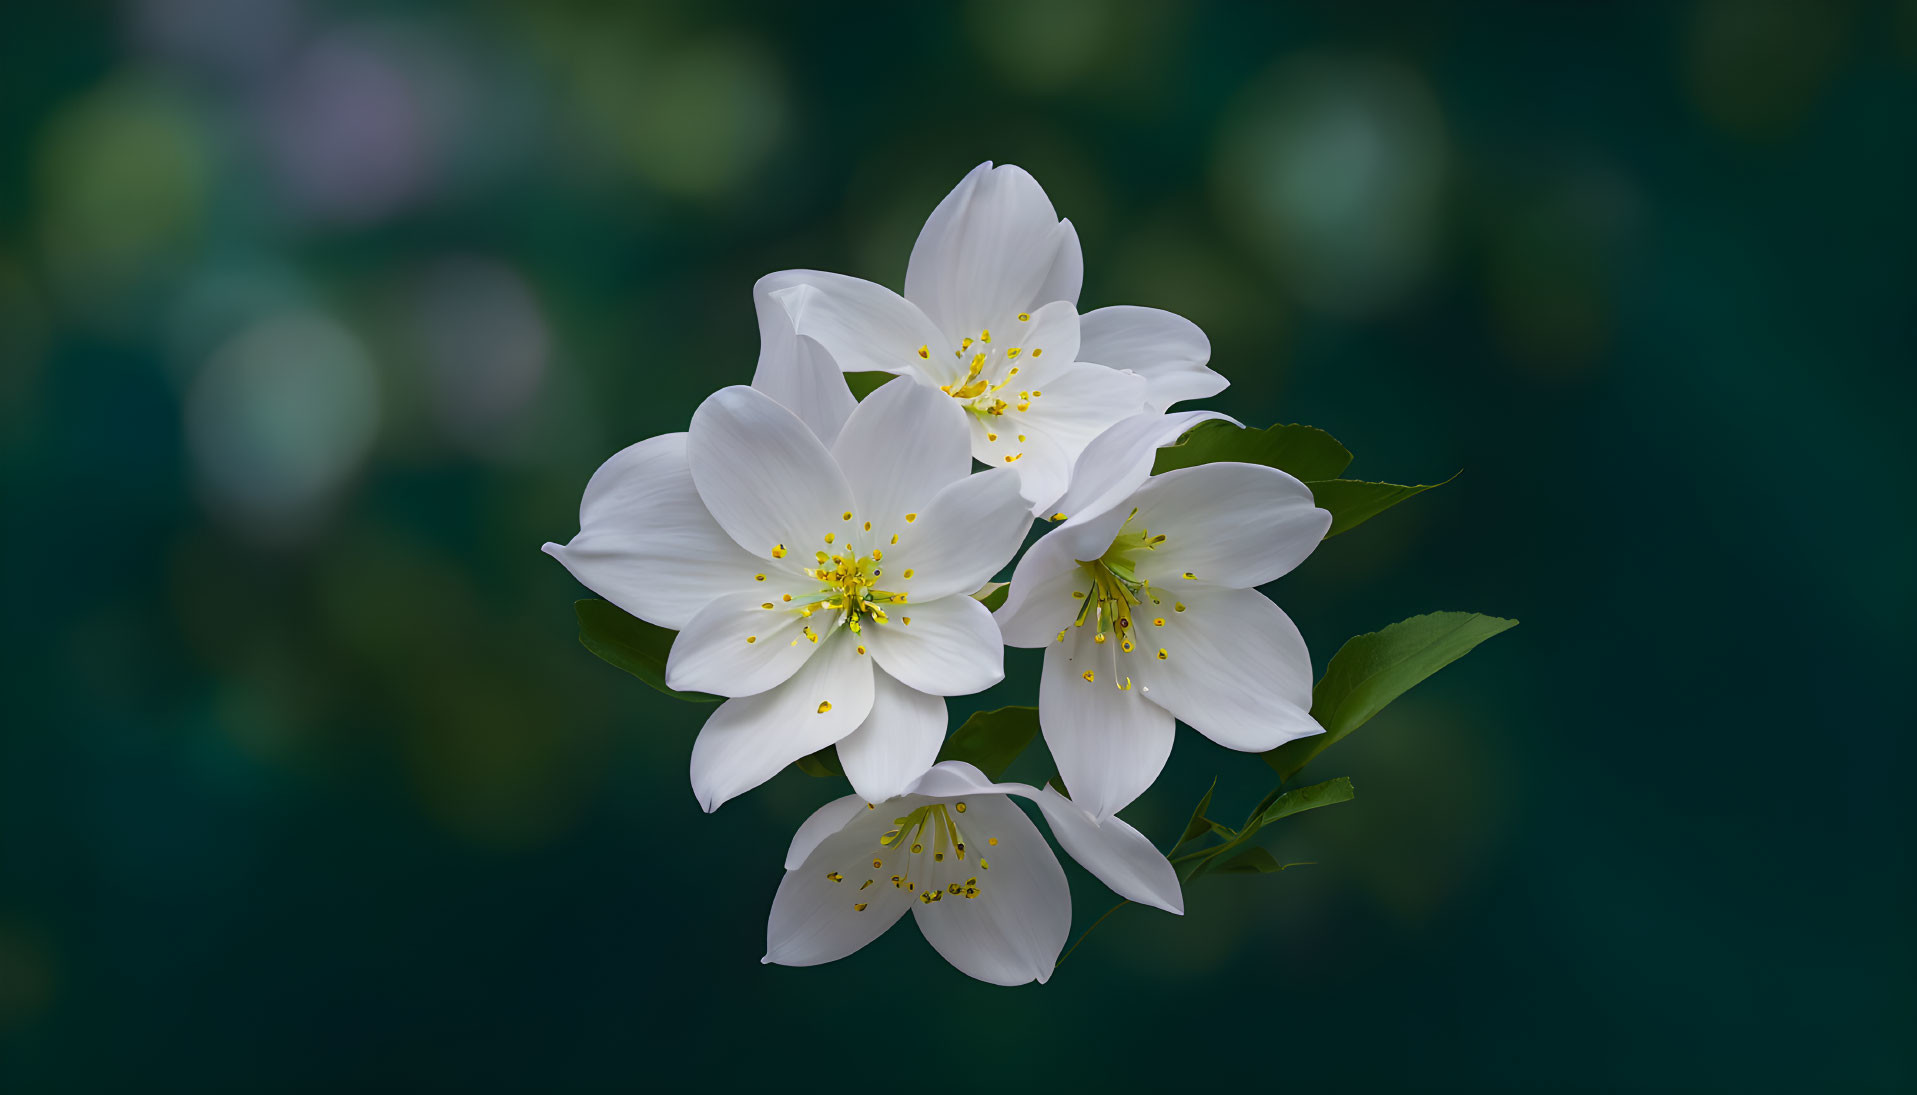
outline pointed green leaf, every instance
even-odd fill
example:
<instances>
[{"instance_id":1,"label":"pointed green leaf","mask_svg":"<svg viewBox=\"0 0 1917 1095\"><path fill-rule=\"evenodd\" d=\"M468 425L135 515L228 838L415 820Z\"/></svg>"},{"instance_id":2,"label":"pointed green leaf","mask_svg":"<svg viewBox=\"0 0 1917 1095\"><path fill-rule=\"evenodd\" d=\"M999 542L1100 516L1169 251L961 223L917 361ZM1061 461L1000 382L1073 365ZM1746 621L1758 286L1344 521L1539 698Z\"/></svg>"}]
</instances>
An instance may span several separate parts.
<instances>
[{"instance_id":1,"label":"pointed green leaf","mask_svg":"<svg viewBox=\"0 0 1917 1095\"><path fill-rule=\"evenodd\" d=\"M845 374L846 382L855 399L862 401L873 391L885 383L895 378L896 374L879 371L868 371L866 372L854 372Z\"/></svg>"},{"instance_id":2,"label":"pointed green leaf","mask_svg":"<svg viewBox=\"0 0 1917 1095\"><path fill-rule=\"evenodd\" d=\"M579 625L579 639L586 648L604 661L636 677L657 690L677 699L702 703L717 702L722 698L701 693L675 691L665 683L665 669L668 653L677 633L653 625L634 617L608 602L597 599L582 599L574 603Z\"/></svg>"},{"instance_id":3,"label":"pointed green leaf","mask_svg":"<svg viewBox=\"0 0 1917 1095\"><path fill-rule=\"evenodd\" d=\"M1281 863L1267 850L1261 847L1252 847L1214 867L1215 873L1228 874L1275 873L1291 868L1312 865L1310 861Z\"/></svg>"},{"instance_id":4,"label":"pointed green leaf","mask_svg":"<svg viewBox=\"0 0 1917 1095\"><path fill-rule=\"evenodd\" d=\"M1152 473L1156 474L1206 463L1225 461L1257 464L1278 468L1303 481L1335 480L1351 462L1352 454L1328 434L1318 428L1296 424L1275 425L1265 429L1245 429L1224 421L1210 420L1193 427L1177 444L1159 450Z\"/></svg>"},{"instance_id":5,"label":"pointed green leaf","mask_svg":"<svg viewBox=\"0 0 1917 1095\"><path fill-rule=\"evenodd\" d=\"M1339 479L1307 482L1316 505L1331 512L1334 520L1326 534L1326 539L1349 530L1403 501L1434 487L1444 485L1457 477L1434 484L1406 485Z\"/></svg>"},{"instance_id":6,"label":"pointed green leaf","mask_svg":"<svg viewBox=\"0 0 1917 1095\"><path fill-rule=\"evenodd\" d=\"M1010 706L999 709L975 713L945 741L937 760L958 760L973 764L989 778L996 780L1037 735L1039 728L1037 708L1025 706Z\"/></svg>"},{"instance_id":7,"label":"pointed green leaf","mask_svg":"<svg viewBox=\"0 0 1917 1095\"><path fill-rule=\"evenodd\" d=\"M1216 785L1216 777L1212 784L1199 801L1193 811L1180 839L1173 846L1173 851L1205 834L1213 831L1214 824L1205 816L1211 802Z\"/></svg>"},{"instance_id":8,"label":"pointed green leaf","mask_svg":"<svg viewBox=\"0 0 1917 1095\"><path fill-rule=\"evenodd\" d=\"M824 749L808 755L794 762L795 766L807 775L817 778L826 778L843 776L843 767L836 753L836 746L829 746Z\"/></svg>"},{"instance_id":9,"label":"pointed green leaf","mask_svg":"<svg viewBox=\"0 0 1917 1095\"><path fill-rule=\"evenodd\" d=\"M1326 782L1286 792L1277 797L1260 817L1259 826L1269 825L1285 817L1320 807L1350 801L1355 793L1349 777L1339 777Z\"/></svg>"},{"instance_id":10,"label":"pointed green leaf","mask_svg":"<svg viewBox=\"0 0 1917 1095\"><path fill-rule=\"evenodd\" d=\"M1334 656L1314 690L1311 715L1326 731L1322 734L1296 740L1263 754L1266 761L1288 780L1319 753L1365 723L1393 700L1491 637L1516 625L1518 621L1465 612L1443 612L1413 617L1348 641Z\"/></svg>"}]
</instances>

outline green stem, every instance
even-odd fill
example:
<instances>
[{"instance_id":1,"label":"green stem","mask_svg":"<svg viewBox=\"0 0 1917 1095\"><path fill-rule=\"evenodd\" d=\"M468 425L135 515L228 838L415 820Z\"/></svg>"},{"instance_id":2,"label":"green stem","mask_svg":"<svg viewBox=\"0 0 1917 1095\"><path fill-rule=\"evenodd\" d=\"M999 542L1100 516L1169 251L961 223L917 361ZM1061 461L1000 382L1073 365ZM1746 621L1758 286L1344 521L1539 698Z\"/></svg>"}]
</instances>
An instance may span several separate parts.
<instances>
[{"instance_id":1,"label":"green stem","mask_svg":"<svg viewBox=\"0 0 1917 1095\"><path fill-rule=\"evenodd\" d=\"M1121 908L1133 902L1125 899L1108 910L1091 925L1055 963L1055 969L1062 965L1065 961L1092 932L1109 917Z\"/></svg>"}]
</instances>

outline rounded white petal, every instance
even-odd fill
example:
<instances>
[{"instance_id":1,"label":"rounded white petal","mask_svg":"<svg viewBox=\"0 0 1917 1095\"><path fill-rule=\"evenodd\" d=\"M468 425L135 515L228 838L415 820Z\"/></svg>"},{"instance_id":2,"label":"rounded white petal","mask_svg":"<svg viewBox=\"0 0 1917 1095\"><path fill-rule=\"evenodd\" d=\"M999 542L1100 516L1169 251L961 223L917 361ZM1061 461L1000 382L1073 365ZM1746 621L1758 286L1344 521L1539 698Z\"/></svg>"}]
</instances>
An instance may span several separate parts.
<instances>
[{"instance_id":1,"label":"rounded white petal","mask_svg":"<svg viewBox=\"0 0 1917 1095\"><path fill-rule=\"evenodd\" d=\"M771 275L782 287L807 286L816 291L808 293L789 293L780 297L796 334L813 339L827 351L844 372L877 371L905 373L935 361L945 364L935 352L946 341L938 327L910 302L884 287L865 280L820 271L794 270Z\"/></svg>"},{"instance_id":2,"label":"rounded white petal","mask_svg":"<svg viewBox=\"0 0 1917 1095\"><path fill-rule=\"evenodd\" d=\"M1110 815L1100 821L1050 786L1029 795L1038 804L1055 838L1068 854L1123 898L1182 915L1183 898L1176 872L1167 859L1141 833L1120 818Z\"/></svg>"},{"instance_id":3,"label":"rounded white petal","mask_svg":"<svg viewBox=\"0 0 1917 1095\"><path fill-rule=\"evenodd\" d=\"M731 386L714 393L695 411L689 432L688 453L691 476L709 512L731 538L759 561L760 570L777 569L803 579L803 568L825 533L836 531L841 513L851 508L851 490L823 443L797 416L765 394L743 386ZM773 556L778 545L786 549L783 559Z\"/></svg>"},{"instance_id":4,"label":"rounded white petal","mask_svg":"<svg viewBox=\"0 0 1917 1095\"><path fill-rule=\"evenodd\" d=\"M948 894L936 902L912 901L916 922L927 940L956 968L974 978L1003 986L1048 980L1070 931L1070 894L1065 874L1039 831L1024 814L1003 795L984 795L966 799L967 811L959 821L977 856L991 866L977 870L979 895L972 899Z\"/></svg>"},{"instance_id":5,"label":"rounded white petal","mask_svg":"<svg viewBox=\"0 0 1917 1095\"><path fill-rule=\"evenodd\" d=\"M908 265L905 296L932 318L952 342L1017 313L1058 300L1077 301L1084 266L1076 232L1067 220L1062 222L1037 181L1019 167L986 163L975 168L935 208L915 242Z\"/></svg>"},{"instance_id":6,"label":"rounded white petal","mask_svg":"<svg viewBox=\"0 0 1917 1095\"><path fill-rule=\"evenodd\" d=\"M856 793L836 799L815 810L796 830L788 849L784 864L786 871L796 869L813 850L827 838L843 829L861 812L869 809L867 801Z\"/></svg>"},{"instance_id":7,"label":"rounded white petal","mask_svg":"<svg viewBox=\"0 0 1917 1095\"><path fill-rule=\"evenodd\" d=\"M1209 340L1195 323L1174 313L1153 308L1115 305L1080 315L1082 344L1080 358L1135 373L1147 380L1147 400L1152 409L1160 411L1179 401L1209 397L1227 388L1228 380L1207 366L1211 351Z\"/></svg>"},{"instance_id":8,"label":"rounded white petal","mask_svg":"<svg viewBox=\"0 0 1917 1095\"><path fill-rule=\"evenodd\" d=\"M1055 503L1055 511L1068 514L1067 528L1092 519L1117 506L1150 477L1158 448L1171 444L1201 421L1213 419L1236 421L1220 413L1209 411L1187 411L1164 414L1146 412L1124 419L1091 441L1075 462L1070 490Z\"/></svg>"},{"instance_id":9,"label":"rounded white petal","mask_svg":"<svg viewBox=\"0 0 1917 1095\"><path fill-rule=\"evenodd\" d=\"M882 934L905 912L912 896L875 877L869 868L871 856L890 820L862 807L849 824L819 841L796 868L788 869L777 891L768 920L766 963L803 967L833 961L853 953Z\"/></svg>"},{"instance_id":10,"label":"rounded white petal","mask_svg":"<svg viewBox=\"0 0 1917 1095\"><path fill-rule=\"evenodd\" d=\"M1234 588L1250 588L1276 579L1299 565L1322 540L1332 520L1330 513L1314 506L1310 489L1285 472L1265 466L1236 463L1212 463L1176 470L1151 478L1132 496L1130 526L1168 537L1154 551L1134 561L1139 574L1173 595L1192 580Z\"/></svg>"},{"instance_id":11,"label":"rounded white petal","mask_svg":"<svg viewBox=\"0 0 1917 1095\"><path fill-rule=\"evenodd\" d=\"M667 684L674 689L734 697L748 696L763 692L791 678L815 652L818 646L802 633L807 620L785 606L769 588L715 598L686 624L672 643L666 666Z\"/></svg>"},{"instance_id":12,"label":"rounded white petal","mask_svg":"<svg viewBox=\"0 0 1917 1095\"><path fill-rule=\"evenodd\" d=\"M879 803L901 795L933 765L945 736L948 723L945 699L904 685L880 668L874 672L874 703L866 721L836 745L839 759L860 800Z\"/></svg>"},{"instance_id":13,"label":"rounded white petal","mask_svg":"<svg viewBox=\"0 0 1917 1095\"><path fill-rule=\"evenodd\" d=\"M936 696L966 695L982 691L1003 679L1003 642L990 610L970 596L953 595L922 603L911 602L889 606L889 622L865 626L861 638L882 669L913 689Z\"/></svg>"},{"instance_id":14,"label":"rounded white petal","mask_svg":"<svg viewBox=\"0 0 1917 1095\"><path fill-rule=\"evenodd\" d=\"M1137 679L1126 689L1128 669L1120 669L1115 638L1096 644L1093 624L1067 628L1064 640L1047 646L1041 677L1039 704L1041 730L1074 803L1101 820L1132 802L1152 784L1168 759L1174 738L1174 719L1165 709L1147 700Z\"/></svg>"},{"instance_id":15,"label":"rounded white petal","mask_svg":"<svg viewBox=\"0 0 1917 1095\"><path fill-rule=\"evenodd\" d=\"M856 404L842 372L829 352L815 340L797 335L789 314L804 309L807 297L818 290L787 272L763 276L753 289L760 336L760 353L751 386L773 398L803 420L826 445L832 444Z\"/></svg>"},{"instance_id":16,"label":"rounded white petal","mask_svg":"<svg viewBox=\"0 0 1917 1095\"><path fill-rule=\"evenodd\" d=\"M1078 362L1048 369L1048 375L1032 378L1031 384L1044 394L1032 400L1025 420L1029 431L1041 431L1068 452L1074 460L1092 440L1123 419L1141 412L1146 403L1146 381L1140 376L1097 364Z\"/></svg>"},{"instance_id":17,"label":"rounded white petal","mask_svg":"<svg viewBox=\"0 0 1917 1095\"><path fill-rule=\"evenodd\" d=\"M1030 426L1025 415L1009 411L1005 415L983 422L974 417L971 425L972 457L992 468L1009 470L1018 477L1020 494L1032 515L1042 515L1050 510L1050 502L1068 489L1074 456L1039 428Z\"/></svg>"},{"instance_id":18,"label":"rounded white petal","mask_svg":"<svg viewBox=\"0 0 1917 1095\"><path fill-rule=\"evenodd\" d=\"M897 545L885 546L883 588L906 593L914 601L927 601L977 590L1015 556L1031 523L1031 510L1020 494L1017 476L1004 468L969 475L947 486L908 524Z\"/></svg>"},{"instance_id":19,"label":"rounded white petal","mask_svg":"<svg viewBox=\"0 0 1917 1095\"><path fill-rule=\"evenodd\" d=\"M1309 653L1295 625L1274 603L1257 591L1199 587L1160 594L1175 610L1163 613L1163 627L1143 622L1131 671L1143 684L1146 697L1227 749L1263 752L1293 739L1323 732L1311 718L1312 670ZM1079 794L1067 774L1067 787Z\"/></svg>"},{"instance_id":20,"label":"rounded white petal","mask_svg":"<svg viewBox=\"0 0 1917 1095\"><path fill-rule=\"evenodd\" d=\"M956 401L932 388L916 383L887 383L868 396L851 415L832 452L852 488L854 520L864 543L885 548L894 532L903 535L910 531L903 515L927 510L941 490L968 475L971 469L970 438L965 414ZM869 522L872 527L868 535L862 527Z\"/></svg>"},{"instance_id":21,"label":"rounded white petal","mask_svg":"<svg viewBox=\"0 0 1917 1095\"><path fill-rule=\"evenodd\" d=\"M713 520L695 489L687 464L687 434L677 433L647 439L620 451L601 465L588 482L580 505L580 532L567 545L547 544L543 550L557 558L580 582L625 611L660 626L678 630L714 597L751 587L757 564Z\"/></svg>"},{"instance_id":22,"label":"rounded white petal","mask_svg":"<svg viewBox=\"0 0 1917 1095\"><path fill-rule=\"evenodd\" d=\"M693 791L707 813L726 801L765 782L786 765L842 739L867 718L873 702L872 668L867 658L856 655L844 631L838 631L823 639L819 649L789 681L759 694L725 701L707 721L694 743L690 766Z\"/></svg>"}]
</instances>

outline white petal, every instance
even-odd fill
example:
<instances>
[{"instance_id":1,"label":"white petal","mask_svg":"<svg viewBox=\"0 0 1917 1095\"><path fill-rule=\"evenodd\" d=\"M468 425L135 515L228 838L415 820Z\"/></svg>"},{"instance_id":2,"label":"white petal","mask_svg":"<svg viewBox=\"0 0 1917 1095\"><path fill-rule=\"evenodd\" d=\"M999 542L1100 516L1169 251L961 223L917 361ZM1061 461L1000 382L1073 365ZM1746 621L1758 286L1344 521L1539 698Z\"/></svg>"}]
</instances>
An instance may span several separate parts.
<instances>
[{"instance_id":1,"label":"white petal","mask_svg":"<svg viewBox=\"0 0 1917 1095\"><path fill-rule=\"evenodd\" d=\"M927 510L941 490L971 473L971 460L968 418L956 401L932 388L916 383L887 383L871 394L852 414L832 453L850 483L854 497L854 517L865 544L886 547L891 534L909 530L903 515ZM872 523L871 535L862 535L865 522Z\"/></svg>"},{"instance_id":2,"label":"white petal","mask_svg":"<svg viewBox=\"0 0 1917 1095\"><path fill-rule=\"evenodd\" d=\"M1076 233L1069 222L1061 222L1042 188L1029 174L1011 164L993 168L989 161L975 169L933 210L913 247L906 277L906 295L939 325L951 343L1016 313L1058 300L1076 301L1082 277L1082 257Z\"/></svg>"},{"instance_id":3,"label":"white petal","mask_svg":"<svg viewBox=\"0 0 1917 1095\"><path fill-rule=\"evenodd\" d=\"M947 486L908 524L897 545L885 546L883 588L907 593L913 601L927 601L973 591L992 578L1016 554L1031 523L1031 510L1020 494L1017 476L1004 468L970 475Z\"/></svg>"},{"instance_id":4,"label":"white petal","mask_svg":"<svg viewBox=\"0 0 1917 1095\"><path fill-rule=\"evenodd\" d=\"M874 371L906 373L935 363L948 369L949 353L935 353L947 343L939 328L910 302L882 286L864 280L820 271L794 270L773 275L785 286L807 285L816 292L787 294L781 298L796 333L819 342L845 372Z\"/></svg>"},{"instance_id":5,"label":"white petal","mask_svg":"<svg viewBox=\"0 0 1917 1095\"><path fill-rule=\"evenodd\" d=\"M904 913L912 897L869 871L870 857L890 820L861 809L868 817L857 816L844 828L821 839L798 867L787 870L775 896L768 921L766 962L792 966L807 966L833 961L851 954L882 934Z\"/></svg>"},{"instance_id":6,"label":"white petal","mask_svg":"<svg viewBox=\"0 0 1917 1095\"><path fill-rule=\"evenodd\" d=\"M784 867L789 871L798 868L820 843L843 828L862 811L871 809L865 799L854 793L837 799L820 807L803 822L795 833L787 852Z\"/></svg>"},{"instance_id":7,"label":"white petal","mask_svg":"<svg viewBox=\"0 0 1917 1095\"><path fill-rule=\"evenodd\" d=\"M687 467L687 434L677 433L651 438L626 448L606 461L589 480L580 503L580 532L567 545L547 544L543 550L560 560L581 583L629 613L665 628L680 629L713 597L751 587L757 563L725 534L700 500Z\"/></svg>"},{"instance_id":8,"label":"white petal","mask_svg":"<svg viewBox=\"0 0 1917 1095\"><path fill-rule=\"evenodd\" d=\"M1136 679L1125 689L1126 673L1120 670L1114 638L1101 645L1094 642L1094 626L1068 627L1065 640L1047 646L1041 677L1039 708L1042 733L1074 802L1100 820L1131 803L1153 783L1169 756L1174 736L1174 719L1166 710L1146 700ZM1089 670L1095 675L1089 682L1083 675Z\"/></svg>"},{"instance_id":9,"label":"white petal","mask_svg":"<svg viewBox=\"0 0 1917 1095\"><path fill-rule=\"evenodd\" d=\"M798 417L765 394L741 385L721 389L703 402L693 416L687 445L691 476L709 512L733 540L760 561L760 570L775 569L804 580L803 569L827 532L837 532L842 512L851 508L851 490L823 443ZM783 545L786 556L775 559L773 548Z\"/></svg>"},{"instance_id":10,"label":"white petal","mask_svg":"<svg viewBox=\"0 0 1917 1095\"><path fill-rule=\"evenodd\" d=\"M1055 838L1068 854L1123 898L1183 915L1182 894L1175 869L1147 838L1119 817L1109 816L1100 821L1049 786L1031 796L1039 805Z\"/></svg>"},{"instance_id":11,"label":"white petal","mask_svg":"<svg viewBox=\"0 0 1917 1095\"><path fill-rule=\"evenodd\" d=\"M1058 631L1074 621L1083 602L1071 594L1090 589L1091 576L1078 566L1078 559L1097 560L1109 548L1128 511L1120 509L1110 509L1083 520L1072 521L1053 529L1025 551L1013 573L1006 599L994 615L1008 646L1037 647L1054 643Z\"/></svg>"},{"instance_id":12,"label":"white petal","mask_svg":"<svg viewBox=\"0 0 1917 1095\"><path fill-rule=\"evenodd\" d=\"M999 784L988 779L976 766L964 761L948 760L936 763L915 781L909 789L909 793L930 798L955 798L970 794L1035 792L1026 784Z\"/></svg>"},{"instance_id":13,"label":"white petal","mask_svg":"<svg viewBox=\"0 0 1917 1095\"><path fill-rule=\"evenodd\" d=\"M991 866L978 870L979 896L969 899L949 895L935 902L914 901L911 905L923 936L956 968L974 978L1003 986L1048 980L1070 930L1070 892L1063 870L1036 827L1010 800L997 794L966 799L968 808L960 823L978 855Z\"/></svg>"},{"instance_id":14,"label":"white petal","mask_svg":"<svg viewBox=\"0 0 1917 1095\"><path fill-rule=\"evenodd\" d=\"M874 672L874 704L865 722L837 744L837 752L846 776L857 792L856 797L876 804L903 794L935 761L948 727L945 699L904 685L880 668Z\"/></svg>"},{"instance_id":15,"label":"white petal","mask_svg":"<svg viewBox=\"0 0 1917 1095\"><path fill-rule=\"evenodd\" d=\"M1070 490L1056 502L1056 510L1068 514L1067 527L1097 517L1130 496L1150 476L1158 448L1172 443L1201 421L1212 419L1234 421L1227 416L1212 411L1188 411L1166 414L1142 413L1118 422L1088 444L1075 463Z\"/></svg>"},{"instance_id":16,"label":"white petal","mask_svg":"<svg viewBox=\"0 0 1917 1095\"><path fill-rule=\"evenodd\" d=\"M753 289L761 343L759 357L752 385L792 411L828 446L833 442L856 403L837 364L827 350L813 339L798 336L792 325L789 312L804 308L806 296L818 290L787 274L772 274L760 279Z\"/></svg>"},{"instance_id":17,"label":"white petal","mask_svg":"<svg viewBox=\"0 0 1917 1095\"><path fill-rule=\"evenodd\" d=\"M1175 470L1152 478L1132 496L1130 526L1168 537L1156 550L1134 561L1138 574L1175 595L1181 586L1192 580L1234 588L1251 588L1278 578L1300 564L1322 540L1331 522L1331 514L1315 507L1309 487L1276 468L1237 463L1213 463Z\"/></svg>"},{"instance_id":18,"label":"white petal","mask_svg":"<svg viewBox=\"0 0 1917 1095\"><path fill-rule=\"evenodd\" d=\"M1007 469L1017 476L1021 495L1032 515L1042 515L1049 511L1050 503L1069 487L1073 455L1041 430L1029 427L1026 416L1010 410L1005 415L982 421L974 417L971 424L972 456L989 467Z\"/></svg>"},{"instance_id":19,"label":"white petal","mask_svg":"<svg viewBox=\"0 0 1917 1095\"><path fill-rule=\"evenodd\" d=\"M1146 401L1146 382L1142 377L1098 364L1079 362L1048 369L1045 375L1033 377L1030 383L1044 394L1032 400L1025 421L1059 443L1075 459L1092 440L1120 421L1140 412Z\"/></svg>"},{"instance_id":20,"label":"white petal","mask_svg":"<svg viewBox=\"0 0 1917 1095\"><path fill-rule=\"evenodd\" d=\"M1115 306L1095 310L1080 316L1082 342L1079 358L1139 374L1148 381L1148 401L1152 409L1161 411L1176 402L1212 396L1228 387L1228 380L1206 366L1211 352L1209 340L1198 326L1182 316L1158 309L1132 306Z\"/></svg>"},{"instance_id":21,"label":"white petal","mask_svg":"<svg viewBox=\"0 0 1917 1095\"><path fill-rule=\"evenodd\" d=\"M690 776L695 795L708 813L735 796L762 784L791 762L839 741L866 719L873 702L872 667L867 659L856 655L842 628L821 641L820 648L790 680L765 692L724 702L705 724L693 745Z\"/></svg>"},{"instance_id":22,"label":"white petal","mask_svg":"<svg viewBox=\"0 0 1917 1095\"><path fill-rule=\"evenodd\" d=\"M1309 715L1313 674L1308 650L1294 624L1274 603L1256 591L1200 587L1166 592L1163 599L1185 608L1162 613L1167 625L1158 628L1143 620L1132 671L1143 683L1148 698L1220 745L1237 750L1263 752L1293 739L1322 732ZM1156 658L1156 647L1166 650L1165 661ZM1079 793L1067 774L1067 785L1075 796Z\"/></svg>"},{"instance_id":23,"label":"white petal","mask_svg":"<svg viewBox=\"0 0 1917 1095\"><path fill-rule=\"evenodd\" d=\"M970 596L954 595L930 601L889 606L889 623L866 625L862 639L881 668L910 687L936 696L967 695L984 690L1003 679L1003 643L990 611Z\"/></svg>"},{"instance_id":24,"label":"white petal","mask_svg":"<svg viewBox=\"0 0 1917 1095\"><path fill-rule=\"evenodd\" d=\"M801 631L809 622L794 610L784 607L777 593L766 589L717 597L689 621L674 640L667 660L666 679L671 688L739 698L763 692L791 678L818 649Z\"/></svg>"}]
</instances>

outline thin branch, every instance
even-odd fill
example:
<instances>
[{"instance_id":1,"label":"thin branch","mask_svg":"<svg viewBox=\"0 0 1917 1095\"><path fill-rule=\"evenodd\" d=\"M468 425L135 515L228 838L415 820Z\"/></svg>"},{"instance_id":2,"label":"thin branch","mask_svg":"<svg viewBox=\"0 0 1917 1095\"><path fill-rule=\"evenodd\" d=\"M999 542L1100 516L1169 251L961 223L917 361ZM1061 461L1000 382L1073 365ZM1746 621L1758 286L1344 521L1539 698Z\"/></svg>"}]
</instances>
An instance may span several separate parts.
<instances>
[{"instance_id":1,"label":"thin branch","mask_svg":"<svg viewBox=\"0 0 1917 1095\"><path fill-rule=\"evenodd\" d=\"M1130 900L1124 900L1107 911L1090 926L1055 963L1055 969L1062 965L1063 963L1094 930L1116 911L1132 903Z\"/></svg>"}]
</instances>

